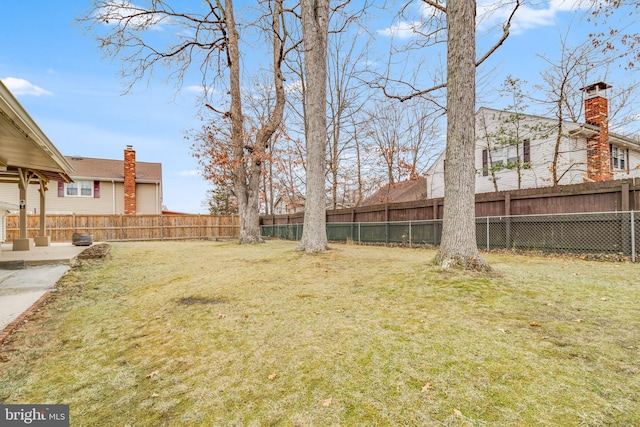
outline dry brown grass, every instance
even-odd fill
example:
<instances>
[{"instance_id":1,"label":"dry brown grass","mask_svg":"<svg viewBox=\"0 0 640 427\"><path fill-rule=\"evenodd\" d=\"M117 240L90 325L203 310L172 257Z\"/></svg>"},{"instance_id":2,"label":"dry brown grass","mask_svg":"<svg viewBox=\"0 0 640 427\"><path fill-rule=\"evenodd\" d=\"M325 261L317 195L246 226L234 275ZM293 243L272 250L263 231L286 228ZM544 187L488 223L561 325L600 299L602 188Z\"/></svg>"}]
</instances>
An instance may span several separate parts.
<instances>
[{"instance_id":1,"label":"dry brown grass","mask_svg":"<svg viewBox=\"0 0 640 427\"><path fill-rule=\"evenodd\" d=\"M233 243L191 242L114 244L110 258L77 267L63 280L55 299L1 349L0 399L4 403L69 403L73 426L280 425L418 425L521 426L640 425L640 289L638 283L640 265L490 254L484 256L499 273L488 275L463 272L443 272L429 264L434 251L342 245L320 256L294 252L295 243L272 241L264 245L242 246Z\"/></svg>"}]
</instances>

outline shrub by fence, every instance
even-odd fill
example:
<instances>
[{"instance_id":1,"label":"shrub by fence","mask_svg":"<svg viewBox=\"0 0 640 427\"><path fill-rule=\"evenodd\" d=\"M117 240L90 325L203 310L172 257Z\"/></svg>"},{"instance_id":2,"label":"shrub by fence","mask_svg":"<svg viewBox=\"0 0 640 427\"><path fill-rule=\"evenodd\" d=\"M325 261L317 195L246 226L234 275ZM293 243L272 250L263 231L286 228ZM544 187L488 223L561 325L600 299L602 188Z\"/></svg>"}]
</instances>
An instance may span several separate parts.
<instances>
[{"instance_id":1,"label":"shrub by fence","mask_svg":"<svg viewBox=\"0 0 640 427\"><path fill-rule=\"evenodd\" d=\"M52 242L71 242L73 233L93 234L93 241L164 240L174 240L216 238L234 238L239 236L239 221L237 216L183 215L46 215L46 234L50 236ZM7 231L6 240L10 241L19 237L19 217L15 215L7 216ZM33 238L39 234L39 215L27 215L27 236Z\"/></svg>"},{"instance_id":2,"label":"shrub by fence","mask_svg":"<svg viewBox=\"0 0 640 427\"><path fill-rule=\"evenodd\" d=\"M630 257L635 262L638 245L640 241L640 212L628 212L508 216L476 218L476 240L479 248L489 251L495 249L535 250L552 253L605 254L612 254ZM341 223L327 223L327 236L330 241L374 243L439 246L442 229L442 220L423 221L373 222ZM262 236L294 240L299 240L302 235L302 224L286 224L282 225L261 225Z\"/></svg>"}]
</instances>

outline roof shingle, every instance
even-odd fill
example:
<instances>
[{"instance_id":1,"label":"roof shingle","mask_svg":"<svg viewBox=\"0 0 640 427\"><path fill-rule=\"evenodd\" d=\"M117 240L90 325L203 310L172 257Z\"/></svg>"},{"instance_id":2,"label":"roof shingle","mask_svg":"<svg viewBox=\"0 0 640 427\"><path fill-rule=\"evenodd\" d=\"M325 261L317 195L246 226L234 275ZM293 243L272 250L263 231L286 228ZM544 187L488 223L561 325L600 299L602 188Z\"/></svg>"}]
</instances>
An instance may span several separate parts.
<instances>
[{"instance_id":1,"label":"roof shingle","mask_svg":"<svg viewBox=\"0 0 640 427\"><path fill-rule=\"evenodd\" d=\"M427 195L427 187L426 178L422 177L417 179L404 181L389 185L388 184L380 188L373 194L365 199L361 204L361 206L368 206L389 203L396 203L407 202L426 199Z\"/></svg>"},{"instance_id":2,"label":"roof shingle","mask_svg":"<svg viewBox=\"0 0 640 427\"><path fill-rule=\"evenodd\" d=\"M66 160L70 163L74 170L70 175L73 178L89 178L101 180L111 180L124 181L124 160L119 160L92 158L75 156L65 156ZM158 163L142 162L136 161L136 181L162 181L162 164Z\"/></svg>"}]
</instances>

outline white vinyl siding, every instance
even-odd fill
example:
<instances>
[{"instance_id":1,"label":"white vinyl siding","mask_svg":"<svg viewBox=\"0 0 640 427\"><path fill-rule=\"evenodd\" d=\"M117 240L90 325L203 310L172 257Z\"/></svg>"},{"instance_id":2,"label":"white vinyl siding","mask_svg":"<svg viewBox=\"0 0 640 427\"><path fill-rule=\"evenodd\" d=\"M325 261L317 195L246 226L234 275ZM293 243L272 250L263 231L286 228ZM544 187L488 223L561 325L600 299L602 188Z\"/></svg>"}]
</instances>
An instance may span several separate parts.
<instances>
[{"instance_id":1,"label":"white vinyl siding","mask_svg":"<svg viewBox=\"0 0 640 427\"><path fill-rule=\"evenodd\" d=\"M100 181L100 198L71 196L58 197L57 182L52 181L47 184L48 189L46 193L45 206L46 212L52 214L58 213L63 214L122 214L124 210L124 186L122 182ZM161 214L161 192L158 184L152 183L136 184L137 198L137 214ZM0 183L0 200L16 205L20 204L18 184ZM40 205L39 186L34 184L28 186L27 195L27 213L32 214L39 213ZM89 181L93 186L93 181Z\"/></svg>"},{"instance_id":2,"label":"white vinyl siding","mask_svg":"<svg viewBox=\"0 0 640 427\"><path fill-rule=\"evenodd\" d=\"M522 134L523 139L530 138L529 163L527 169L521 169L521 189L553 186L552 169L555 145L555 129L557 121L535 116L526 116L522 123L524 125L547 125L550 130L547 138L538 138ZM579 184L586 181L586 139L582 137L562 137L557 164L559 185ZM492 132L501 124L497 118L499 111L483 108L477 112L476 129L477 143L475 153L476 181L476 193L495 192L492 174L483 172L483 151L488 149L486 140L482 139L485 132ZM612 169L615 179L621 179L640 176L640 151L627 147L619 147L617 167L612 160ZM428 172L427 198L438 198L444 196L444 154L430 168ZM498 191L510 191L518 189L518 173L516 168L495 170ZM505 165L511 157L515 161L515 147L493 149L489 147L494 165L501 160ZM577 124L565 123L564 135L578 128ZM521 149L520 156L524 155ZM624 165L620 162L624 159Z\"/></svg>"}]
</instances>

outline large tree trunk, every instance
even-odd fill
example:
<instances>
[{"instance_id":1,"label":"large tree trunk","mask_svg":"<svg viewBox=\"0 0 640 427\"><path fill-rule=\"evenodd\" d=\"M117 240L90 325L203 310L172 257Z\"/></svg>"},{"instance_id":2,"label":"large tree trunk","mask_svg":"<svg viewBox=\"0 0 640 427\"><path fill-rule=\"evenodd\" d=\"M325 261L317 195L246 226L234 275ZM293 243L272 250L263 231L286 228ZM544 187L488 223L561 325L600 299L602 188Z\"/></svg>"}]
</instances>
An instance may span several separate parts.
<instances>
[{"instance_id":1,"label":"large tree trunk","mask_svg":"<svg viewBox=\"0 0 640 427\"><path fill-rule=\"evenodd\" d=\"M447 4L448 51L447 56L447 135L443 229L441 245L435 261L444 268L458 267L467 268L488 268L480 256L477 248L475 222L475 166L474 161L475 137L475 22L476 4L475 0L450 0Z\"/></svg>"},{"instance_id":2,"label":"large tree trunk","mask_svg":"<svg viewBox=\"0 0 640 427\"><path fill-rule=\"evenodd\" d=\"M325 173L327 135L326 122L326 66L329 0L301 0L301 6L304 48L304 58L306 89L304 99L306 116L305 121L305 132L307 151L306 176L306 191L305 210L302 239L297 249L309 253L327 251L326 218Z\"/></svg>"},{"instance_id":3,"label":"large tree trunk","mask_svg":"<svg viewBox=\"0 0 640 427\"><path fill-rule=\"evenodd\" d=\"M232 140L234 144L234 159L235 163L233 176L234 188L238 202L240 221L239 243L262 243L259 222L260 183L264 160L272 137L280 125L282 120L285 102L284 85L284 80L281 69L281 65L284 58L284 43L287 37L286 29L281 28L280 23L282 12L282 0L275 0L272 23L274 78L274 84L276 96L276 102L267 120L257 132L253 146L245 156L244 122L242 113L238 37L234 19L232 0L226 0L225 16L228 32L227 36L231 102Z\"/></svg>"},{"instance_id":4,"label":"large tree trunk","mask_svg":"<svg viewBox=\"0 0 640 427\"><path fill-rule=\"evenodd\" d=\"M244 122L242 110L242 104L240 80L239 37L234 18L233 4L232 0L226 0L225 5L225 18L227 30L227 56L229 71L229 92L231 99L230 108L231 130L231 138L234 148L233 183L234 191L238 201L238 209L240 222L239 243L253 243L262 242L258 224L258 211L252 212L255 204L250 189L248 188L244 155Z\"/></svg>"},{"instance_id":5,"label":"large tree trunk","mask_svg":"<svg viewBox=\"0 0 640 427\"><path fill-rule=\"evenodd\" d=\"M259 222L259 196L257 191L248 191L248 197L244 200L239 199L239 220L240 224L239 242L243 244L263 243L261 236Z\"/></svg>"}]
</instances>

